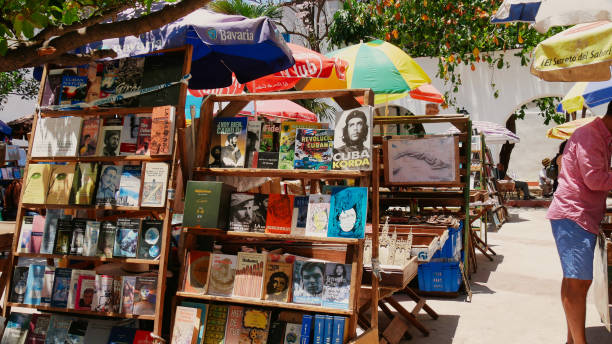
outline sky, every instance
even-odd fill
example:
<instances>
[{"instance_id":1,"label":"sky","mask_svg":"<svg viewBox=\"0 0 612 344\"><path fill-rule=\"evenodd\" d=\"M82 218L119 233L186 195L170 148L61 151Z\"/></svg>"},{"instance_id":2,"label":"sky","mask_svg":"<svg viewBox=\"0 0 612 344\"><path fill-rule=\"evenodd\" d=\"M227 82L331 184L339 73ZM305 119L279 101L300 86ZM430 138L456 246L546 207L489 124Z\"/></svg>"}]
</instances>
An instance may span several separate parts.
<instances>
[{"instance_id":1,"label":"sky","mask_svg":"<svg viewBox=\"0 0 612 344\"><path fill-rule=\"evenodd\" d=\"M18 96L9 96L7 103L4 105L2 110L0 110L0 120L6 123L15 119L30 115L35 112L36 104L36 100L23 100Z\"/></svg>"}]
</instances>

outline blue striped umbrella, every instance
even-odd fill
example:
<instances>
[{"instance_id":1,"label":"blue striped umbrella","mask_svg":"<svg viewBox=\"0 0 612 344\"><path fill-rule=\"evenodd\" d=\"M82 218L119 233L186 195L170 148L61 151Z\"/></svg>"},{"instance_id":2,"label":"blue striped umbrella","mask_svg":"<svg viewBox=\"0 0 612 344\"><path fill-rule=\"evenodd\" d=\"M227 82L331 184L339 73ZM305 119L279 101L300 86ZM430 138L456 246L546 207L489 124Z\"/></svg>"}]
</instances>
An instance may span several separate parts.
<instances>
[{"instance_id":1,"label":"blue striped umbrella","mask_svg":"<svg viewBox=\"0 0 612 344\"><path fill-rule=\"evenodd\" d=\"M535 22L535 19L541 4L541 0L505 0L491 19L491 23L525 22Z\"/></svg>"}]
</instances>

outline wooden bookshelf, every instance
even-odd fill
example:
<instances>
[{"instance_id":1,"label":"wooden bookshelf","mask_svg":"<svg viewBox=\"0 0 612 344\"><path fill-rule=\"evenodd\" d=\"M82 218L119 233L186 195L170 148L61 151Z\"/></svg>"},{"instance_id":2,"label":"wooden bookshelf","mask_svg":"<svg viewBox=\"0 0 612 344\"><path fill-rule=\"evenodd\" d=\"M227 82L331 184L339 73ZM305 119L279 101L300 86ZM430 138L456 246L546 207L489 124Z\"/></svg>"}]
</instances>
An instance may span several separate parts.
<instances>
[{"instance_id":1,"label":"wooden bookshelf","mask_svg":"<svg viewBox=\"0 0 612 344\"><path fill-rule=\"evenodd\" d=\"M201 175L226 175L252 177L275 177L301 179L347 179L365 177L369 175L369 172L360 171L342 170L322 171L324 170L292 170L270 169L246 168L200 168L194 168L194 174Z\"/></svg>"},{"instance_id":2,"label":"wooden bookshelf","mask_svg":"<svg viewBox=\"0 0 612 344\"><path fill-rule=\"evenodd\" d=\"M94 156L72 157L34 157L30 159L30 163L47 162L130 162L134 161L141 162L163 162L168 160L168 156L158 156L136 155L130 155L126 156L113 156L109 157L105 156Z\"/></svg>"},{"instance_id":3,"label":"wooden bookshelf","mask_svg":"<svg viewBox=\"0 0 612 344\"><path fill-rule=\"evenodd\" d=\"M166 207L140 207L118 206L104 205L106 206L98 205L76 205L46 204L42 204L22 203L22 208L33 209L39 209L43 208L50 209L58 209L91 210L103 210L126 211L163 211Z\"/></svg>"},{"instance_id":4,"label":"wooden bookshelf","mask_svg":"<svg viewBox=\"0 0 612 344\"><path fill-rule=\"evenodd\" d=\"M94 256L80 256L74 255L52 254L30 253L21 253L17 252L19 253L14 253L14 256L31 258L64 259L76 261L95 261L104 262L127 263L138 264L159 265L161 261L157 260L153 260L133 258L128 258L116 257L110 258Z\"/></svg>"},{"instance_id":5,"label":"wooden bookshelf","mask_svg":"<svg viewBox=\"0 0 612 344\"><path fill-rule=\"evenodd\" d=\"M32 309L36 309L40 311L44 311L64 313L87 315L92 316L108 317L117 318L134 319L149 320L155 320L155 315L142 315L128 314L112 312L101 312L86 310L81 310L47 306L37 305L22 304L18 303L8 302L6 306L13 307L28 308Z\"/></svg>"},{"instance_id":6,"label":"wooden bookshelf","mask_svg":"<svg viewBox=\"0 0 612 344\"><path fill-rule=\"evenodd\" d=\"M183 231L196 233L202 235L231 238L239 238L264 240L294 241L301 242L326 243L333 244L343 244L354 245L365 239L347 238L324 237L304 236L298 236L287 234L261 233L257 232L226 231L219 229L203 228L187 227L183 227Z\"/></svg>"},{"instance_id":7,"label":"wooden bookshelf","mask_svg":"<svg viewBox=\"0 0 612 344\"><path fill-rule=\"evenodd\" d=\"M121 108L102 108L90 109L68 110L41 110L41 117L62 117L66 116L87 117L108 117L117 115L118 116L123 116L131 114L146 113L151 113L154 107L143 107Z\"/></svg>"}]
</instances>

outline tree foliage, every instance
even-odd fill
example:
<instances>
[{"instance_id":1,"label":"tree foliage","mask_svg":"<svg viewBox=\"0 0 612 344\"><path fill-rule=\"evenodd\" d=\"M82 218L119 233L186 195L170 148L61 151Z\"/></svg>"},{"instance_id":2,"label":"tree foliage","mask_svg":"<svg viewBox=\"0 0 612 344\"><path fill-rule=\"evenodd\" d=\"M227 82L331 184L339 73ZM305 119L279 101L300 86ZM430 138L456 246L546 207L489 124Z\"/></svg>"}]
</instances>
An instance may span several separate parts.
<instances>
[{"instance_id":1,"label":"tree foliage","mask_svg":"<svg viewBox=\"0 0 612 344\"><path fill-rule=\"evenodd\" d=\"M10 95L18 96L22 99L29 100L35 99L38 93L39 83L31 77L31 70L22 69L20 70L0 73L0 111L7 102Z\"/></svg>"},{"instance_id":2,"label":"tree foliage","mask_svg":"<svg viewBox=\"0 0 612 344\"><path fill-rule=\"evenodd\" d=\"M209 9L216 12L231 15L241 15L248 18L255 18L264 16L274 20L279 20L282 14L280 6L270 3L259 3L242 0L217 0L208 5Z\"/></svg>"}]
</instances>

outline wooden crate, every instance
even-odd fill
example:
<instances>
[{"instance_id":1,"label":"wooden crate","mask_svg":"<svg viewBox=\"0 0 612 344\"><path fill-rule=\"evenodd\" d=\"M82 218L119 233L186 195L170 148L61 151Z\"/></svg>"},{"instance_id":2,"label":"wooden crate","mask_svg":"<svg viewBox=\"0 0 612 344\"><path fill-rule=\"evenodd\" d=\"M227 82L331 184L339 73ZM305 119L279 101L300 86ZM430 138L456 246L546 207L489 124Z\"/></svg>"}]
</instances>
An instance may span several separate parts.
<instances>
[{"instance_id":1,"label":"wooden crate","mask_svg":"<svg viewBox=\"0 0 612 344\"><path fill-rule=\"evenodd\" d=\"M402 267L385 265L381 266L383 270L381 274L382 279L379 283L380 286L393 288L402 289L417 275L418 266L417 257L411 257L409 261ZM371 279L372 273L371 266L363 266L362 284L367 285L371 285Z\"/></svg>"}]
</instances>

